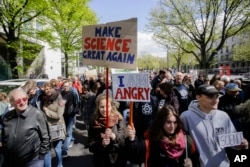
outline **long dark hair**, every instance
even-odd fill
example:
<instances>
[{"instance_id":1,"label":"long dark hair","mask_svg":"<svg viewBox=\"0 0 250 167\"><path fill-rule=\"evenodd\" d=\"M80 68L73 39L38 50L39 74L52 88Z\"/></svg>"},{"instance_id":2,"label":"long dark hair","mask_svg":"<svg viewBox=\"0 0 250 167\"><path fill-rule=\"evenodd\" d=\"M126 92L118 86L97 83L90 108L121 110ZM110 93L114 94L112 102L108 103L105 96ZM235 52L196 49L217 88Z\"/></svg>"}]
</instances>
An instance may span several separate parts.
<instances>
[{"instance_id":1,"label":"long dark hair","mask_svg":"<svg viewBox=\"0 0 250 167\"><path fill-rule=\"evenodd\" d=\"M183 126L178 114L177 113L172 105L164 105L157 113L155 119L152 124L152 125L149 130L150 138L151 141L156 142L161 140L167 135L163 127L166 121L170 115L174 115L176 118L177 123L177 127L173 135L168 136L170 140L171 139L174 139L176 135L177 134L179 133Z\"/></svg>"}]
</instances>

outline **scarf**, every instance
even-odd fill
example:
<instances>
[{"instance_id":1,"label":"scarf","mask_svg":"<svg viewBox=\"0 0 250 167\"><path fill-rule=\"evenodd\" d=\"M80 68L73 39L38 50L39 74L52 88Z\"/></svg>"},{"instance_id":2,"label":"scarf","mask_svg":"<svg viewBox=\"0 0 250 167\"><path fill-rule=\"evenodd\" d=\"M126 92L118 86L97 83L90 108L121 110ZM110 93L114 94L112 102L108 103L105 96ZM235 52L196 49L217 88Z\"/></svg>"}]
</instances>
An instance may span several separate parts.
<instances>
[{"instance_id":1,"label":"scarf","mask_svg":"<svg viewBox=\"0 0 250 167\"><path fill-rule=\"evenodd\" d=\"M94 128L105 128L106 126L106 120L108 120L104 117L101 117L97 119L96 118ZM109 118L108 121L108 128L110 128L117 124L118 124L118 116L116 115L111 116L111 115L107 118Z\"/></svg>"},{"instance_id":2,"label":"scarf","mask_svg":"<svg viewBox=\"0 0 250 167\"><path fill-rule=\"evenodd\" d=\"M55 91L49 96L46 95L42 96L42 100L45 106L47 106L51 104L58 98L59 94L59 92L57 91Z\"/></svg>"},{"instance_id":3,"label":"scarf","mask_svg":"<svg viewBox=\"0 0 250 167\"><path fill-rule=\"evenodd\" d=\"M181 131L177 134L176 134L175 138L175 142L171 141L168 137L164 137L163 140L161 140L159 144L160 144L160 148L162 148L165 152L166 156L170 158L171 159L178 159L183 153L185 149L186 145L185 135L184 135L183 131Z\"/></svg>"}]
</instances>

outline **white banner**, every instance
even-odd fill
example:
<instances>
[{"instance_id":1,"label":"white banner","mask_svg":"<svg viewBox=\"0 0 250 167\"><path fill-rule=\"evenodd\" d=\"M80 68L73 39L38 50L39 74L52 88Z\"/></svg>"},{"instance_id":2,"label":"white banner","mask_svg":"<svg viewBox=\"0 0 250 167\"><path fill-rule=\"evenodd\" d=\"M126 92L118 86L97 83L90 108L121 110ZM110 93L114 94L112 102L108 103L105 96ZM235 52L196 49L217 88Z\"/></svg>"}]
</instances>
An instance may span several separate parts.
<instances>
[{"instance_id":1,"label":"white banner","mask_svg":"<svg viewBox=\"0 0 250 167\"><path fill-rule=\"evenodd\" d=\"M139 72L141 73L122 73L112 74L113 97L115 99L118 101L123 101L142 102L149 102L150 100L150 90L151 88L149 78L149 74L144 72Z\"/></svg>"},{"instance_id":2,"label":"white banner","mask_svg":"<svg viewBox=\"0 0 250 167\"><path fill-rule=\"evenodd\" d=\"M228 147L236 146L240 145L243 139L243 134L242 132L238 132L236 133L224 134L218 135L219 143L219 144L221 148Z\"/></svg>"}]
</instances>

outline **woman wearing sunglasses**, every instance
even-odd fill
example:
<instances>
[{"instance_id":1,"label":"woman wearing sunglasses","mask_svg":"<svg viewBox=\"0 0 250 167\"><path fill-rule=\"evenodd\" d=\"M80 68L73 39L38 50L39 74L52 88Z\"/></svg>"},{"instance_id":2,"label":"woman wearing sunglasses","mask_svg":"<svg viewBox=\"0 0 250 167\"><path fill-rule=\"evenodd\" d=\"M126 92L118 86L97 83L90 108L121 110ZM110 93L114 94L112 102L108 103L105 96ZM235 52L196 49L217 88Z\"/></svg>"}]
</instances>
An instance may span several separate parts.
<instances>
[{"instance_id":1,"label":"woman wearing sunglasses","mask_svg":"<svg viewBox=\"0 0 250 167\"><path fill-rule=\"evenodd\" d=\"M14 109L8 112L3 116L2 123L3 127L2 134L2 140L3 148L4 162L5 166L18 167L26 167L30 166L43 167L44 165L44 156L49 150L50 141L45 118L42 113L36 108L28 104L28 96L23 89L13 89L9 94L9 98L10 102Z\"/></svg>"}]
</instances>

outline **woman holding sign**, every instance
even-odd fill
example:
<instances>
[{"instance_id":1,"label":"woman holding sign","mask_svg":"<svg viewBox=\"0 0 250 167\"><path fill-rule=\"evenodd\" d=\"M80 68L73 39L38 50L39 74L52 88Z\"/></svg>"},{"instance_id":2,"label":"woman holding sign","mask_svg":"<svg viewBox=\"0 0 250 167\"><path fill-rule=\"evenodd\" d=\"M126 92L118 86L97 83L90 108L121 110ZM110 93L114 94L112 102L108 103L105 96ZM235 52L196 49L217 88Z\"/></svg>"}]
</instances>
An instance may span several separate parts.
<instances>
[{"instance_id":1,"label":"woman holding sign","mask_svg":"<svg viewBox=\"0 0 250 167\"><path fill-rule=\"evenodd\" d=\"M131 155L130 160L136 160L131 156L137 157L141 157L140 153L141 154L146 154L145 167L192 167L196 166L197 161L194 143L191 137L185 133L182 129L182 124L180 119L173 106L171 105L164 105L157 113L156 117L152 125L149 129L145 134L145 140L143 141L135 137L128 147L131 151ZM128 133L133 133L133 129L128 127ZM142 146L144 141L144 149Z\"/></svg>"},{"instance_id":2,"label":"woman holding sign","mask_svg":"<svg viewBox=\"0 0 250 167\"><path fill-rule=\"evenodd\" d=\"M106 101L106 94L100 94L96 100L96 108L93 117L93 119L88 132L89 142L88 140L89 147L89 151L93 153L93 162L96 167L126 167L126 157L124 144L125 144L126 133L123 121L123 117L117 109L117 107L111 97L108 97L108 101ZM108 119L106 112L106 107L108 112Z\"/></svg>"}]
</instances>

